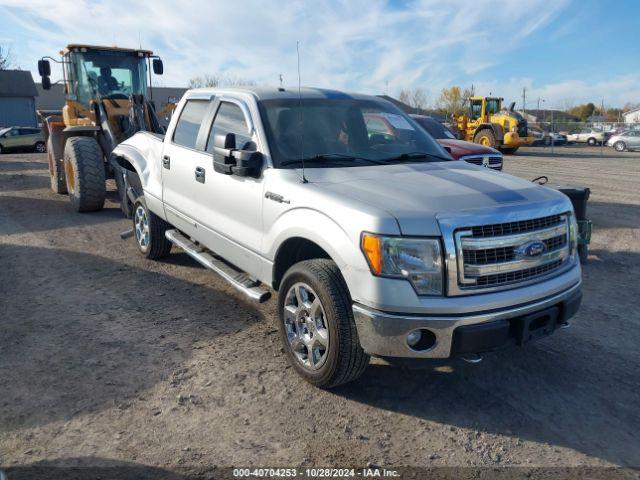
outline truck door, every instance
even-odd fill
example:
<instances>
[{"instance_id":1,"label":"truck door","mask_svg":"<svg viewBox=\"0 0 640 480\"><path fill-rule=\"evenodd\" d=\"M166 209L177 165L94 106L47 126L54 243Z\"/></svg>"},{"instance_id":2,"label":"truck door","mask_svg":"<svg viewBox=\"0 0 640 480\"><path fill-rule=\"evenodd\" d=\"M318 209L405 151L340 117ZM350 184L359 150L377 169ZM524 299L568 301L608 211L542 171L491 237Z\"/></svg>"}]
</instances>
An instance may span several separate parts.
<instances>
[{"instance_id":1,"label":"truck door","mask_svg":"<svg viewBox=\"0 0 640 480\"><path fill-rule=\"evenodd\" d=\"M197 239L197 228L196 219L205 214L205 207L198 202L197 195L194 195L194 189L205 187L195 179L195 170L207 162L208 155L204 151L198 150L197 145L198 136L205 118L211 107L211 101L207 99L188 99L182 109L174 130L167 133L162 154L162 168L163 200L167 221L177 228Z\"/></svg>"},{"instance_id":2,"label":"truck door","mask_svg":"<svg viewBox=\"0 0 640 480\"><path fill-rule=\"evenodd\" d=\"M186 174L180 181L180 185L188 188L183 194L175 195L179 203L188 207L185 212L194 223L192 237L231 263L248 272L255 272L260 264L259 251L262 241L262 196L263 186L261 178L244 177L216 172L213 166L214 135L234 133L236 141L236 148L243 150L257 150L258 141L249 110L243 102L235 98L222 96L212 101L204 120L193 152L189 154L189 163L185 170ZM165 204L171 204L168 197ZM181 196L189 199L180 200Z\"/></svg>"}]
</instances>

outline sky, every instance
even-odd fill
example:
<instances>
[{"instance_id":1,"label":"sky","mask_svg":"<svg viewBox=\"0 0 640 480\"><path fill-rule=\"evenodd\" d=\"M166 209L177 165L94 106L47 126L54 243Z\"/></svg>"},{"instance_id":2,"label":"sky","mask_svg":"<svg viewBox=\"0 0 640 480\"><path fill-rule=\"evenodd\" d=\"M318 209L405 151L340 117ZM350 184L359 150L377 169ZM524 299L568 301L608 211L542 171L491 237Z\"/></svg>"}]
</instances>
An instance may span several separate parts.
<instances>
[{"instance_id":1,"label":"sky","mask_svg":"<svg viewBox=\"0 0 640 480\"><path fill-rule=\"evenodd\" d=\"M545 108L564 108L589 101L613 107L640 102L640 1L554 0L475 0L420 0L403 2L387 0L315 1L266 0L262 1L128 0L0 0L0 45L11 48L16 66L30 70L37 82L37 60L44 55L57 56L59 50L68 43L80 43L149 48L163 58L165 75L154 78L154 85L186 86L190 78L210 74L249 79L259 84L277 85L282 73L285 87L297 86L296 42L300 41L301 77L302 85L397 96L401 88L422 87L433 105L443 87L473 85L478 95L499 95L522 106L522 89L526 88L526 108ZM51 80L62 75L55 69Z\"/></svg>"}]
</instances>

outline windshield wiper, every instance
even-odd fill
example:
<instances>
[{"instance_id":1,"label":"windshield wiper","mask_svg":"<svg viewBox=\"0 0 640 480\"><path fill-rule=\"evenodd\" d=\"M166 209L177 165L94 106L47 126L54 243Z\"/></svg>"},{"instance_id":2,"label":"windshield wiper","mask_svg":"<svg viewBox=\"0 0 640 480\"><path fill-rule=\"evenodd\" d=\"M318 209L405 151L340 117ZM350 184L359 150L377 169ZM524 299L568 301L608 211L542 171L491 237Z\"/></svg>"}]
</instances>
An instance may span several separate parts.
<instances>
[{"instance_id":1,"label":"windshield wiper","mask_svg":"<svg viewBox=\"0 0 640 480\"><path fill-rule=\"evenodd\" d=\"M423 158L433 158L441 160L451 161L451 158L444 157L439 155L422 152L410 152L406 153L403 153L394 157L390 157L383 160L390 162L395 162L410 161Z\"/></svg>"},{"instance_id":2,"label":"windshield wiper","mask_svg":"<svg viewBox=\"0 0 640 480\"><path fill-rule=\"evenodd\" d=\"M385 164L386 162L354 156L353 155L336 153L330 153L326 154L321 154L301 159L294 159L282 161L279 165L284 166L293 164L312 163L331 163L335 161L343 161L351 163L360 160L377 164Z\"/></svg>"}]
</instances>

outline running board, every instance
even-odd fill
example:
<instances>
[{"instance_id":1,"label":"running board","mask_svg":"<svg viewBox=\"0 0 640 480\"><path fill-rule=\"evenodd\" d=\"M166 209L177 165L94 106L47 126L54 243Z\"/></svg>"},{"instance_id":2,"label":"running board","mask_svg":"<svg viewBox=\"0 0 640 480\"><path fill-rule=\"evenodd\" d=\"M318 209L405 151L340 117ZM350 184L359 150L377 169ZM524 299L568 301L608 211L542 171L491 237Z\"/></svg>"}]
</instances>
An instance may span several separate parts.
<instances>
[{"instance_id":1,"label":"running board","mask_svg":"<svg viewBox=\"0 0 640 480\"><path fill-rule=\"evenodd\" d=\"M214 271L238 290L252 299L261 303L269 299L271 295L271 292L260 286L259 282L250 278L246 273L238 270L216 257L202 247L193 242L176 230L172 229L165 232L166 238L174 244L183 250L190 256L207 268Z\"/></svg>"}]
</instances>

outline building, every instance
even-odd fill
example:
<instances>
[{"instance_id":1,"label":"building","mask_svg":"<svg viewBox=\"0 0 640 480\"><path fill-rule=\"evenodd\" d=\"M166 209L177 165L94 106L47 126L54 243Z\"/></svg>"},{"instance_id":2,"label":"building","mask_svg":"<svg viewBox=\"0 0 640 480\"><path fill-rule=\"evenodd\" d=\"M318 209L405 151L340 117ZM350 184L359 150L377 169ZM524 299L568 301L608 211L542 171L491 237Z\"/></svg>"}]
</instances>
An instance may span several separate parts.
<instances>
[{"instance_id":1,"label":"building","mask_svg":"<svg viewBox=\"0 0 640 480\"><path fill-rule=\"evenodd\" d=\"M622 113L624 123L640 123L640 107Z\"/></svg>"},{"instance_id":2,"label":"building","mask_svg":"<svg viewBox=\"0 0 640 480\"><path fill-rule=\"evenodd\" d=\"M38 96L36 100L36 110L61 110L65 102L64 88L62 84L56 84L52 85L50 90L44 90L39 82L36 86L38 92ZM168 103L177 103L186 91L186 88L170 87L152 87L152 98L159 113ZM159 118L161 125L167 126L169 117Z\"/></svg>"},{"instance_id":3,"label":"building","mask_svg":"<svg viewBox=\"0 0 640 480\"><path fill-rule=\"evenodd\" d=\"M37 90L30 72L18 70L0 70L0 127L14 126L37 127L37 120L35 104L35 98L38 94Z\"/></svg>"},{"instance_id":4,"label":"building","mask_svg":"<svg viewBox=\"0 0 640 480\"><path fill-rule=\"evenodd\" d=\"M527 109L526 112L518 111L530 123L537 123L550 122L559 123L578 122L580 119L564 111L551 109Z\"/></svg>"}]
</instances>

